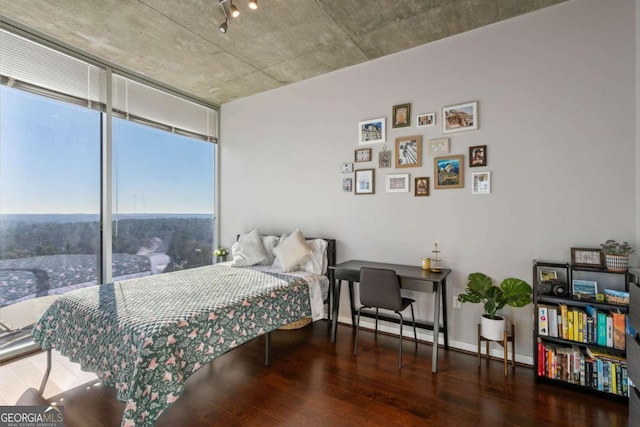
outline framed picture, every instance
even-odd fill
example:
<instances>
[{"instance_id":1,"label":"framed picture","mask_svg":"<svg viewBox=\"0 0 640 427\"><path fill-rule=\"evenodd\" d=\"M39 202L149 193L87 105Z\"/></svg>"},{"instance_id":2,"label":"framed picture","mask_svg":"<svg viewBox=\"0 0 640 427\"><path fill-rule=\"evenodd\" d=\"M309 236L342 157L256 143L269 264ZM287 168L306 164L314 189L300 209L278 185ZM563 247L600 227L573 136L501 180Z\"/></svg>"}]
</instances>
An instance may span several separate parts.
<instances>
[{"instance_id":1,"label":"framed picture","mask_svg":"<svg viewBox=\"0 0 640 427\"><path fill-rule=\"evenodd\" d=\"M480 146L473 146L469 147L469 167L487 166L487 145L482 145Z\"/></svg>"},{"instance_id":2,"label":"framed picture","mask_svg":"<svg viewBox=\"0 0 640 427\"><path fill-rule=\"evenodd\" d=\"M468 103L455 105L442 108L442 133L445 134L478 129L478 102L470 102Z\"/></svg>"},{"instance_id":3,"label":"framed picture","mask_svg":"<svg viewBox=\"0 0 640 427\"><path fill-rule=\"evenodd\" d=\"M418 135L414 136L409 136L396 138L395 147L396 153L396 157L395 168L419 167L422 166L422 137Z\"/></svg>"},{"instance_id":4,"label":"framed picture","mask_svg":"<svg viewBox=\"0 0 640 427\"><path fill-rule=\"evenodd\" d=\"M430 178L428 177L417 177L415 178L414 187L414 195L417 196L429 196L429 182Z\"/></svg>"},{"instance_id":5,"label":"framed picture","mask_svg":"<svg viewBox=\"0 0 640 427\"><path fill-rule=\"evenodd\" d=\"M455 155L453 156L438 157L434 158L434 189L464 188L464 155Z\"/></svg>"},{"instance_id":6,"label":"framed picture","mask_svg":"<svg viewBox=\"0 0 640 427\"><path fill-rule=\"evenodd\" d=\"M571 248L571 261L572 265L580 266L595 267L604 267L604 256L599 248Z\"/></svg>"},{"instance_id":7,"label":"framed picture","mask_svg":"<svg viewBox=\"0 0 640 427\"><path fill-rule=\"evenodd\" d=\"M406 127L410 126L410 119L411 115L410 108L410 103L402 104L393 106L392 113L392 128L402 127Z\"/></svg>"},{"instance_id":8,"label":"framed picture","mask_svg":"<svg viewBox=\"0 0 640 427\"><path fill-rule=\"evenodd\" d=\"M382 118L359 121L359 145L367 144L380 143L385 142L386 126L386 118Z\"/></svg>"},{"instance_id":9,"label":"framed picture","mask_svg":"<svg viewBox=\"0 0 640 427\"><path fill-rule=\"evenodd\" d=\"M355 194L374 194L375 190L375 178L374 169L361 169L355 171Z\"/></svg>"},{"instance_id":10,"label":"framed picture","mask_svg":"<svg viewBox=\"0 0 640 427\"><path fill-rule=\"evenodd\" d=\"M450 150L449 142L449 138L445 137L446 138L441 138L429 140L428 143L427 153L429 156L438 155L449 154Z\"/></svg>"},{"instance_id":11,"label":"framed picture","mask_svg":"<svg viewBox=\"0 0 640 427\"><path fill-rule=\"evenodd\" d=\"M425 114L422 114L417 116L417 127L430 127L435 126L435 117L436 113L429 113Z\"/></svg>"},{"instance_id":12,"label":"framed picture","mask_svg":"<svg viewBox=\"0 0 640 427\"><path fill-rule=\"evenodd\" d=\"M391 168L392 164L392 154L391 150L384 150L379 152L379 168Z\"/></svg>"},{"instance_id":13,"label":"framed picture","mask_svg":"<svg viewBox=\"0 0 640 427\"><path fill-rule=\"evenodd\" d=\"M551 280L557 280L558 275L556 270L546 269L540 269L539 272L539 279L542 283L543 282Z\"/></svg>"},{"instance_id":14,"label":"framed picture","mask_svg":"<svg viewBox=\"0 0 640 427\"><path fill-rule=\"evenodd\" d=\"M573 280L572 282L573 296L585 296L595 298L597 293L597 282L588 280Z\"/></svg>"},{"instance_id":15,"label":"framed picture","mask_svg":"<svg viewBox=\"0 0 640 427\"><path fill-rule=\"evenodd\" d=\"M386 192L409 192L409 174L390 174L386 176Z\"/></svg>"},{"instance_id":16,"label":"framed picture","mask_svg":"<svg viewBox=\"0 0 640 427\"><path fill-rule=\"evenodd\" d=\"M490 172L476 172L472 174L472 194L490 194L491 190Z\"/></svg>"},{"instance_id":17,"label":"framed picture","mask_svg":"<svg viewBox=\"0 0 640 427\"><path fill-rule=\"evenodd\" d=\"M353 171L353 163L343 163L342 166L342 173L352 173Z\"/></svg>"},{"instance_id":18,"label":"framed picture","mask_svg":"<svg viewBox=\"0 0 640 427\"><path fill-rule=\"evenodd\" d=\"M372 160L372 152L371 148L368 148L364 149L359 149L355 150L355 162L368 162Z\"/></svg>"},{"instance_id":19,"label":"framed picture","mask_svg":"<svg viewBox=\"0 0 640 427\"><path fill-rule=\"evenodd\" d=\"M343 183L342 187L344 192L353 192L352 181L353 183L352 178L343 178Z\"/></svg>"}]
</instances>

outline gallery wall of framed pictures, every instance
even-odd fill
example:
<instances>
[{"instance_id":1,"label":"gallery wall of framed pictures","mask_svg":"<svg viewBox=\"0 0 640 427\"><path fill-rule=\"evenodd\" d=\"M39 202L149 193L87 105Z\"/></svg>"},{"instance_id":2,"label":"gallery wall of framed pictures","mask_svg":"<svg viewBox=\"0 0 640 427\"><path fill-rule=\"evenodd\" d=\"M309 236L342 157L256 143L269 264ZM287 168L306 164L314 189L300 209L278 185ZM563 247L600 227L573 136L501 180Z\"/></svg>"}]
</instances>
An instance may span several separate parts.
<instances>
[{"instance_id":1,"label":"gallery wall of framed pictures","mask_svg":"<svg viewBox=\"0 0 640 427\"><path fill-rule=\"evenodd\" d=\"M487 145L475 145L465 144L464 132L479 130L479 101L473 101L444 105L435 112L418 113L412 121L412 106L410 102L399 103L391 107L391 131L393 139L387 145L387 116L381 115L376 118L360 120L358 124L358 141L351 161L342 163L342 192L359 195L375 193L376 173L384 183L385 193L413 193L415 197L425 197L431 195L430 188L440 190L465 188L465 168L484 168L488 164ZM475 169L471 174L471 194L491 195L491 171ZM430 162L423 164L424 155L433 157L433 172L431 176L426 176L431 169ZM412 126L425 135L410 131ZM410 175L410 170L415 170L415 177ZM377 160L377 169L374 167Z\"/></svg>"}]
</instances>

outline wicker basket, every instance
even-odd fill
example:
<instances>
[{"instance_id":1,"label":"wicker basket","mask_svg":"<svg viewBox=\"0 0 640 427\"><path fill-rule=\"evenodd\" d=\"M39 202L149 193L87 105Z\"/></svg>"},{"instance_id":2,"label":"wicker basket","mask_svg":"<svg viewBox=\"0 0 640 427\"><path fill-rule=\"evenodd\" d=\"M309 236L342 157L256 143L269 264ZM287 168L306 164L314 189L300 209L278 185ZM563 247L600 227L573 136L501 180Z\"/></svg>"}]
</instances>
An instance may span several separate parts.
<instances>
[{"instance_id":1,"label":"wicker basket","mask_svg":"<svg viewBox=\"0 0 640 427\"><path fill-rule=\"evenodd\" d=\"M283 326L278 329L283 330L293 330L302 328L308 325L312 322L312 318L310 317L305 317L296 321Z\"/></svg>"},{"instance_id":2,"label":"wicker basket","mask_svg":"<svg viewBox=\"0 0 640 427\"><path fill-rule=\"evenodd\" d=\"M612 255L606 254L605 256L607 269L611 271L623 272L628 270L629 260L629 256L616 255Z\"/></svg>"}]
</instances>

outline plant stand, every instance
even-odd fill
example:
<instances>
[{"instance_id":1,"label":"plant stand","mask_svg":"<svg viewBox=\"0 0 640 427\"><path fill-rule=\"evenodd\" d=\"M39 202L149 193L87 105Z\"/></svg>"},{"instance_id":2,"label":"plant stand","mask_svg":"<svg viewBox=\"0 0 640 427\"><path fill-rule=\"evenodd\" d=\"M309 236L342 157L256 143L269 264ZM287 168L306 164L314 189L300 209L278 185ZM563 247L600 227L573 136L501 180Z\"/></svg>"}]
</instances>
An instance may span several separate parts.
<instances>
[{"instance_id":1,"label":"plant stand","mask_svg":"<svg viewBox=\"0 0 640 427\"><path fill-rule=\"evenodd\" d=\"M489 347L490 341L496 342L504 348L504 375L508 376L508 343L511 342L512 364L512 368L515 369L515 326L511 324L511 332L504 331L502 340L492 340L483 337L481 333L481 326L479 323L477 326L478 350L478 367L480 367L482 354L481 349L483 340L486 344L486 354L487 364L490 358Z\"/></svg>"}]
</instances>

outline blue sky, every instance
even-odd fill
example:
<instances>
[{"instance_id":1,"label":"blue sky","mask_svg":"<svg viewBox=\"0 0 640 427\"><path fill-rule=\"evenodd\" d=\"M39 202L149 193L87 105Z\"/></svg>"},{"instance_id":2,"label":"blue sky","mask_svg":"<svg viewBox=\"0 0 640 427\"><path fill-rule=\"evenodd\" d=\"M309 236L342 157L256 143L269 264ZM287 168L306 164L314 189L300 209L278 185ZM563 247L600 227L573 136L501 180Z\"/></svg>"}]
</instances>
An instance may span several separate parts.
<instances>
[{"instance_id":1,"label":"blue sky","mask_svg":"<svg viewBox=\"0 0 640 427\"><path fill-rule=\"evenodd\" d=\"M101 114L96 111L2 86L0 90L0 213L98 213L100 208L100 132ZM189 138L146 126L113 118L113 143L114 189L119 195L112 200L119 213L213 213L213 164L213 144Z\"/></svg>"}]
</instances>

